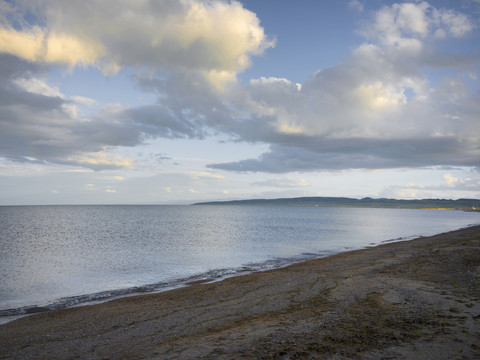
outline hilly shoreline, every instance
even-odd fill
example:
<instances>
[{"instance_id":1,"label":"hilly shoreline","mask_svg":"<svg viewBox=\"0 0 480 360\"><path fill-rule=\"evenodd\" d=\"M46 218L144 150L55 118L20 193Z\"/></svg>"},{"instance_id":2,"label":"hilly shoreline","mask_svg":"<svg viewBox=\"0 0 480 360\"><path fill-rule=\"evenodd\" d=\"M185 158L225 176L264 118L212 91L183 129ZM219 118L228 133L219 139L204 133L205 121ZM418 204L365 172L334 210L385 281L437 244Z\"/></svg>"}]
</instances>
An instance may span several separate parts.
<instances>
[{"instance_id":1,"label":"hilly shoreline","mask_svg":"<svg viewBox=\"0 0 480 360\"><path fill-rule=\"evenodd\" d=\"M480 199L459 199L455 200L449 199L433 199L403 200L384 198L374 198L366 197L361 199L342 197L297 197L295 198L259 199L236 200L226 201L217 201L199 202L191 205L233 205L256 206L305 206L328 207L354 207L377 208L394 208L417 209L437 209L460 210L478 211L480 208Z\"/></svg>"}]
</instances>

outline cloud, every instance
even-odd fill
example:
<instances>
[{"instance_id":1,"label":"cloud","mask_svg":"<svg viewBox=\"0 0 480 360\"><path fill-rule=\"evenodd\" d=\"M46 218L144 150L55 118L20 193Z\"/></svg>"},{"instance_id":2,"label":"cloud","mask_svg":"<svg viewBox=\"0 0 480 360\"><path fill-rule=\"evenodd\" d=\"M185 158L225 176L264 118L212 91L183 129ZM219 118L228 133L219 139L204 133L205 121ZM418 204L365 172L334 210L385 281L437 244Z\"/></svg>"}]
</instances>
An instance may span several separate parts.
<instances>
[{"instance_id":1,"label":"cloud","mask_svg":"<svg viewBox=\"0 0 480 360\"><path fill-rule=\"evenodd\" d=\"M0 51L17 56L23 59L34 62L57 63L66 64L73 67L78 63L84 65L94 64L96 60L103 55L104 51L100 45L86 41L81 38L71 34L63 34L55 32L48 33L36 25L24 31L18 31L13 28L0 28Z\"/></svg>"},{"instance_id":2,"label":"cloud","mask_svg":"<svg viewBox=\"0 0 480 360\"><path fill-rule=\"evenodd\" d=\"M464 190L469 191L476 190L480 190L480 178L477 173L472 173L472 176L467 177L463 178L459 178L449 173L443 174L443 178L447 186L451 188L455 188L458 190Z\"/></svg>"},{"instance_id":3,"label":"cloud","mask_svg":"<svg viewBox=\"0 0 480 360\"><path fill-rule=\"evenodd\" d=\"M459 180L459 179L455 177L450 174L447 173L446 175L445 173L443 177L448 186L455 187L455 185Z\"/></svg>"},{"instance_id":4,"label":"cloud","mask_svg":"<svg viewBox=\"0 0 480 360\"><path fill-rule=\"evenodd\" d=\"M0 54L0 156L21 162L28 161L74 165L92 168L96 170L120 168L125 167L130 168L134 165L131 159L126 159L112 153L118 147L132 147L143 143L150 138L162 137L175 139L180 138L205 138L224 118L231 122L230 112L215 95L207 80L198 74L175 74L165 79L138 76L136 82L147 91L157 92L162 100L157 104L128 108L118 104L104 104L96 114L82 114L82 106L90 106L95 104L95 100L79 96L65 97L58 88L48 85L46 80L47 68L41 65L22 60L10 55ZM196 88L191 86L194 80L199 84ZM168 158L162 155L159 160Z\"/></svg>"},{"instance_id":5,"label":"cloud","mask_svg":"<svg viewBox=\"0 0 480 360\"><path fill-rule=\"evenodd\" d=\"M447 54L435 51L436 31L442 28L447 36L462 37L475 28L466 16L450 10L439 10L425 2L385 6L375 14L373 23L364 32L371 41L361 44L342 62L335 66L315 72L301 87L285 79L265 78L251 81L237 101L238 107L244 110L242 126L231 128L242 140L269 143L271 149L258 158L228 163L210 164L210 168L226 170L281 173L295 171L392 168L438 166L480 166L479 134L480 92L469 85L468 69L479 68L479 53ZM442 77L445 70L455 74ZM434 83L429 74L437 72ZM460 22L465 24L460 30Z\"/></svg>"},{"instance_id":6,"label":"cloud","mask_svg":"<svg viewBox=\"0 0 480 360\"><path fill-rule=\"evenodd\" d=\"M309 182L302 178L298 179L292 178L279 178L277 179L273 179L261 181L253 182L252 185L261 186L271 187L286 188L294 188L310 186L311 185Z\"/></svg>"},{"instance_id":7,"label":"cloud","mask_svg":"<svg viewBox=\"0 0 480 360\"><path fill-rule=\"evenodd\" d=\"M436 44L449 38L461 43L465 36L478 36L476 25L466 15L447 9L438 9L426 2L404 3L381 7L362 30L366 40L338 65L316 71L303 85L280 77L254 79L244 85L234 81L237 74L247 68L255 55L259 55L274 44L265 35L257 17L237 2L189 0L141 1L88 0L74 3L57 0L24 1L6 6L8 14L0 17L0 89L0 155L16 161L77 165L97 170L135 166L134 162L115 153L115 148L136 146L154 138L185 139L203 139L213 135L220 135L237 142L269 144L269 150L258 158L208 165L212 169L282 173L301 171L446 166L480 167L479 135L480 93L472 81L480 62L479 52L451 53L436 48ZM64 96L59 89L46 83L46 73L52 64L95 66L108 73L130 65L138 70L133 79L139 89L157 96L156 103L133 107L105 103L95 115L81 116L82 105L93 106L94 99ZM32 13L38 21L34 25L25 21L24 12ZM17 46L10 41L18 37Z\"/></svg>"},{"instance_id":8,"label":"cloud","mask_svg":"<svg viewBox=\"0 0 480 360\"><path fill-rule=\"evenodd\" d=\"M64 98L58 88L54 88L48 85L43 79L34 77L18 77L13 79L12 84L16 85L22 90L29 93L34 94L40 95L48 97L53 97Z\"/></svg>"},{"instance_id":9,"label":"cloud","mask_svg":"<svg viewBox=\"0 0 480 360\"><path fill-rule=\"evenodd\" d=\"M348 4L348 5L350 8L356 10L354 11L363 12L364 10L364 5L358 0L351 0Z\"/></svg>"},{"instance_id":10,"label":"cloud","mask_svg":"<svg viewBox=\"0 0 480 360\"><path fill-rule=\"evenodd\" d=\"M257 172L284 173L295 171L336 170L353 169L380 169L414 167L443 166L450 165L473 167L479 167L479 152L475 141L465 142L454 137L438 137L411 139L404 138L379 140L375 139L349 138L326 139L305 137L297 138L297 146L271 145L269 151L263 154L257 159L250 159L227 163L213 164L208 165L208 168L244 172L248 171Z\"/></svg>"},{"instance_id":11,"label":"cloud","mask_svg":"<svg viewBox=\"0 0 480 360\"><path fill-rule=\"evenodd\" d=\"M84 105L87 106L92 106L96 104L98 102L95 100L87 97L81 96L73 96L72 95L71 100L78 104Z\"/></svg>"},{"instance_id":12,"label":"cloud","mask_svg":"<svg viewBox=\"0 0 480 360\"><path fill-rule=\"evenodd\" d=\"M203 178L201 177L206 178L223 179L226 177L220 174L216 174L203 171L199 172L200 171L191 171L190 173L193 177L194 179Z\"/></svg>"},{"instance_id":13,"label":"cloud","mask_svg":"<svg viewBox=\"0 0 480 360\"><path fill-rule=\"evenodd\" d=\"M373 20L370 25L363 29L365 35L370 39L378 40L382 45L390 47L402 48L405 50L419 50L422 46L422 41L428 38L440 38L451 37L458 38L462 37L474 29L475 26L466 15L449 9L438 9L424 1L414 3L410 2L385 6L376 13Z\"/></svg>"},{"instance_id":14,"label":"cloud","mask_svg":"<svg viewBox=\"0 0 480 360\"><path fill-rule=\"evenodd\" d=\"M383 197L420 198L440 198L447 194L452 198L475 198L480 190L480 178L477 172L471 172L468 177L463 177L459 175L448 173L443 174L442 181L437 184L431 185L412 183L401 185L393 185L383 190L380 196Z\"/></svg>"},{"instance_id":15,"label":"cloud","mask_svg":"<svg viewBox=\"0 0 480 360\"><path fill-rule=\"evenodd\" d=\"M412 189L404 189L398 193L398 195L400 198L407 199L413 199L418 198L418 190Z\"/></svg>"},{"instance_id":16,"label":"cloud","mask_svg":"<svg viewBox=\"0 0 480 360\"><path fill-rule=\"evenodd\" d=\"M134 79L140 90L157 95L157 104L128 109L118 116L123 116L122 121L133 123L143 132L151 136L175 139L184 138L192 138L203 139L213 134L224 133L237 136L234 130L235 125L244 126L234 118L239 114L230 104L230 99L236 97L236 89L241 87L237 86L226 89L220 95L201 74L189 72L183 73L172 73L167 76L137 74Z\"/></svg>"},{"instance_id":17,"label":"cloud","mask_svg":"<svg viewBox=\"0 0 480 360\"><path fill-rule=\"evenodd\" d=\"M118 146L133 146L141 143L144 138L139 126L134 123L118 121L118 110L107 107L99 114L88 121L79 120L72 108L73 102L61 94L58 89L49 86L45 80L46 69L42 66L23 61L10 55L0 54L0 155L15 161L36 161L40 163L50 163L79 165L97 169L125 167L133 166L131 162L108 154L109 149ZM86 101L83 97L80 101Z\"/></svg>"},{"instance_id":18,"label":"cloud","mask_svg":"<svg viewBox=\"0 0 480 360\"><path fill-rule=\"evenodd\" d=\"M69 173L89 173L94 171L90 169L67 169L69 170L64 170L64 172Z\"/></svg>"},{"instance_id":19,"label":"cloud","mask_svg":"<svg viewBox=\"0 0 480 360\"><path fill-rule=\"evenodd\" d=\"M100 169L131 168L133 167L133 160L119 156L113 156L105 152L101 151L100 152L90 153L82 153L82 155L73 156L68 158L67 161L70 161L74 164L80 164L88 166L95 169L96 168Z\"/></svg>"},{"instance_id":20,"label":"cloud","mask_svg":"<svg viewBox=\"0 0 480 360\"><path fill-rule=\"evenodd\" d=\"M88 0L72 3L59 0L41 0L34 3L27 0L18 0L8 11L11 18L18 20L15 27L4 18L0 25L0 51L33 62L64 64L71 67L78 65L98 67L107 74L112 74L127 66L161 68L201 72L216 85L235 78L235 74L250 66L251 56L259 55L266 49L274 45L265 35L256 15L246 9L238 2L191 0L174 0L158 1L150 0L135 2L128 0ZM18 14L32 13L39 21L34 24L28 23Z\"/></svg>"}]
</instances>

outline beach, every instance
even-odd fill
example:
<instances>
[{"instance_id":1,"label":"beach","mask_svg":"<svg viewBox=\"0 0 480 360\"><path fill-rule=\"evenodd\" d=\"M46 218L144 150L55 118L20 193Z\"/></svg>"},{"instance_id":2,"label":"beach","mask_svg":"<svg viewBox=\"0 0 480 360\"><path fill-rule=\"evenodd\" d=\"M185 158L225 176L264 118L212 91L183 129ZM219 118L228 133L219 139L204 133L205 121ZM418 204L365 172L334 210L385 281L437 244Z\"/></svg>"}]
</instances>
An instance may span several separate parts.
<instances>
[{"instance_id":1,"label":"beach","mask_svg":"<svg viewBox=\"0 0 480 360\"><path fill-rule=\"evenodd\" d=\"M374 247L295 264L285 268L229 278L216 283L196 283L186 287L155 294L127 297L100 304L38 313L0 326L0 359L7 359L218 359L349 359L410 358L433 359L480 359L480 225L443 234L408 241L388 243Z\"/></svg>"}]
</instances>

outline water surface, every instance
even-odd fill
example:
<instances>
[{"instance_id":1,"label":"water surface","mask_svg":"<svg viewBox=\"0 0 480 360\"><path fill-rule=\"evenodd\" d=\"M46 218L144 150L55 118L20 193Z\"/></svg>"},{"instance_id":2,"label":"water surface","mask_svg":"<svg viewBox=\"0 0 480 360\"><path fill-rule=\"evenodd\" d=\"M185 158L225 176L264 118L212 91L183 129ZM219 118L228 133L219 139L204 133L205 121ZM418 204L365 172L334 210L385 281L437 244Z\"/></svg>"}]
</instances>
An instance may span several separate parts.
<instances>
[{"instance_id":1,"label":"water surface","mask_svg":"<svg viewBox=\"0 0 480 360\"><path fill-rule=\"evenodd\" d=\"M234 274L283 266L299 261L372 245L387 241L432 235L480 223L480 214L454 211L265 206L8 206L0 208L0 315L9 315L67 306L110 297L140 292L150 292L180 286L192 280L205 279L217 279Z\"/></svg>"}]
</instances>

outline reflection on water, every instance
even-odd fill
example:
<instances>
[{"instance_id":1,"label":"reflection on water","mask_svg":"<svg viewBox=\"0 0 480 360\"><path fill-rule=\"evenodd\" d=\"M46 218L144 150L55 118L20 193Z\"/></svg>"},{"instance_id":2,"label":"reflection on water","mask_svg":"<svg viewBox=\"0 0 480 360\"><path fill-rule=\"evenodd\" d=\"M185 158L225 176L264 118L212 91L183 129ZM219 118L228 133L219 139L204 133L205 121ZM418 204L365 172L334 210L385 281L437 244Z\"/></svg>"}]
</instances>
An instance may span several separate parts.
<instances>
[{"instance_id":1,"label":"reflection on water","mask_svg":"<svg viewBox=\"0 0 480 360\"><path fill-rule=\"evenodd\" d=\"M130 290L152 291L177 284L179 279L189 279L193 276L214 277L245 270L257 270L284 265L302 259L365 246L387 240L439 233L479 223L479 214L454 211L296 207L187 206L24 206L20 207L0 207L0 310L33 305L46 305L66 296L79 300L79 296L100 293L109 296L115 291L152 284L152 286Z\"/></svg>"}]
</instances>

